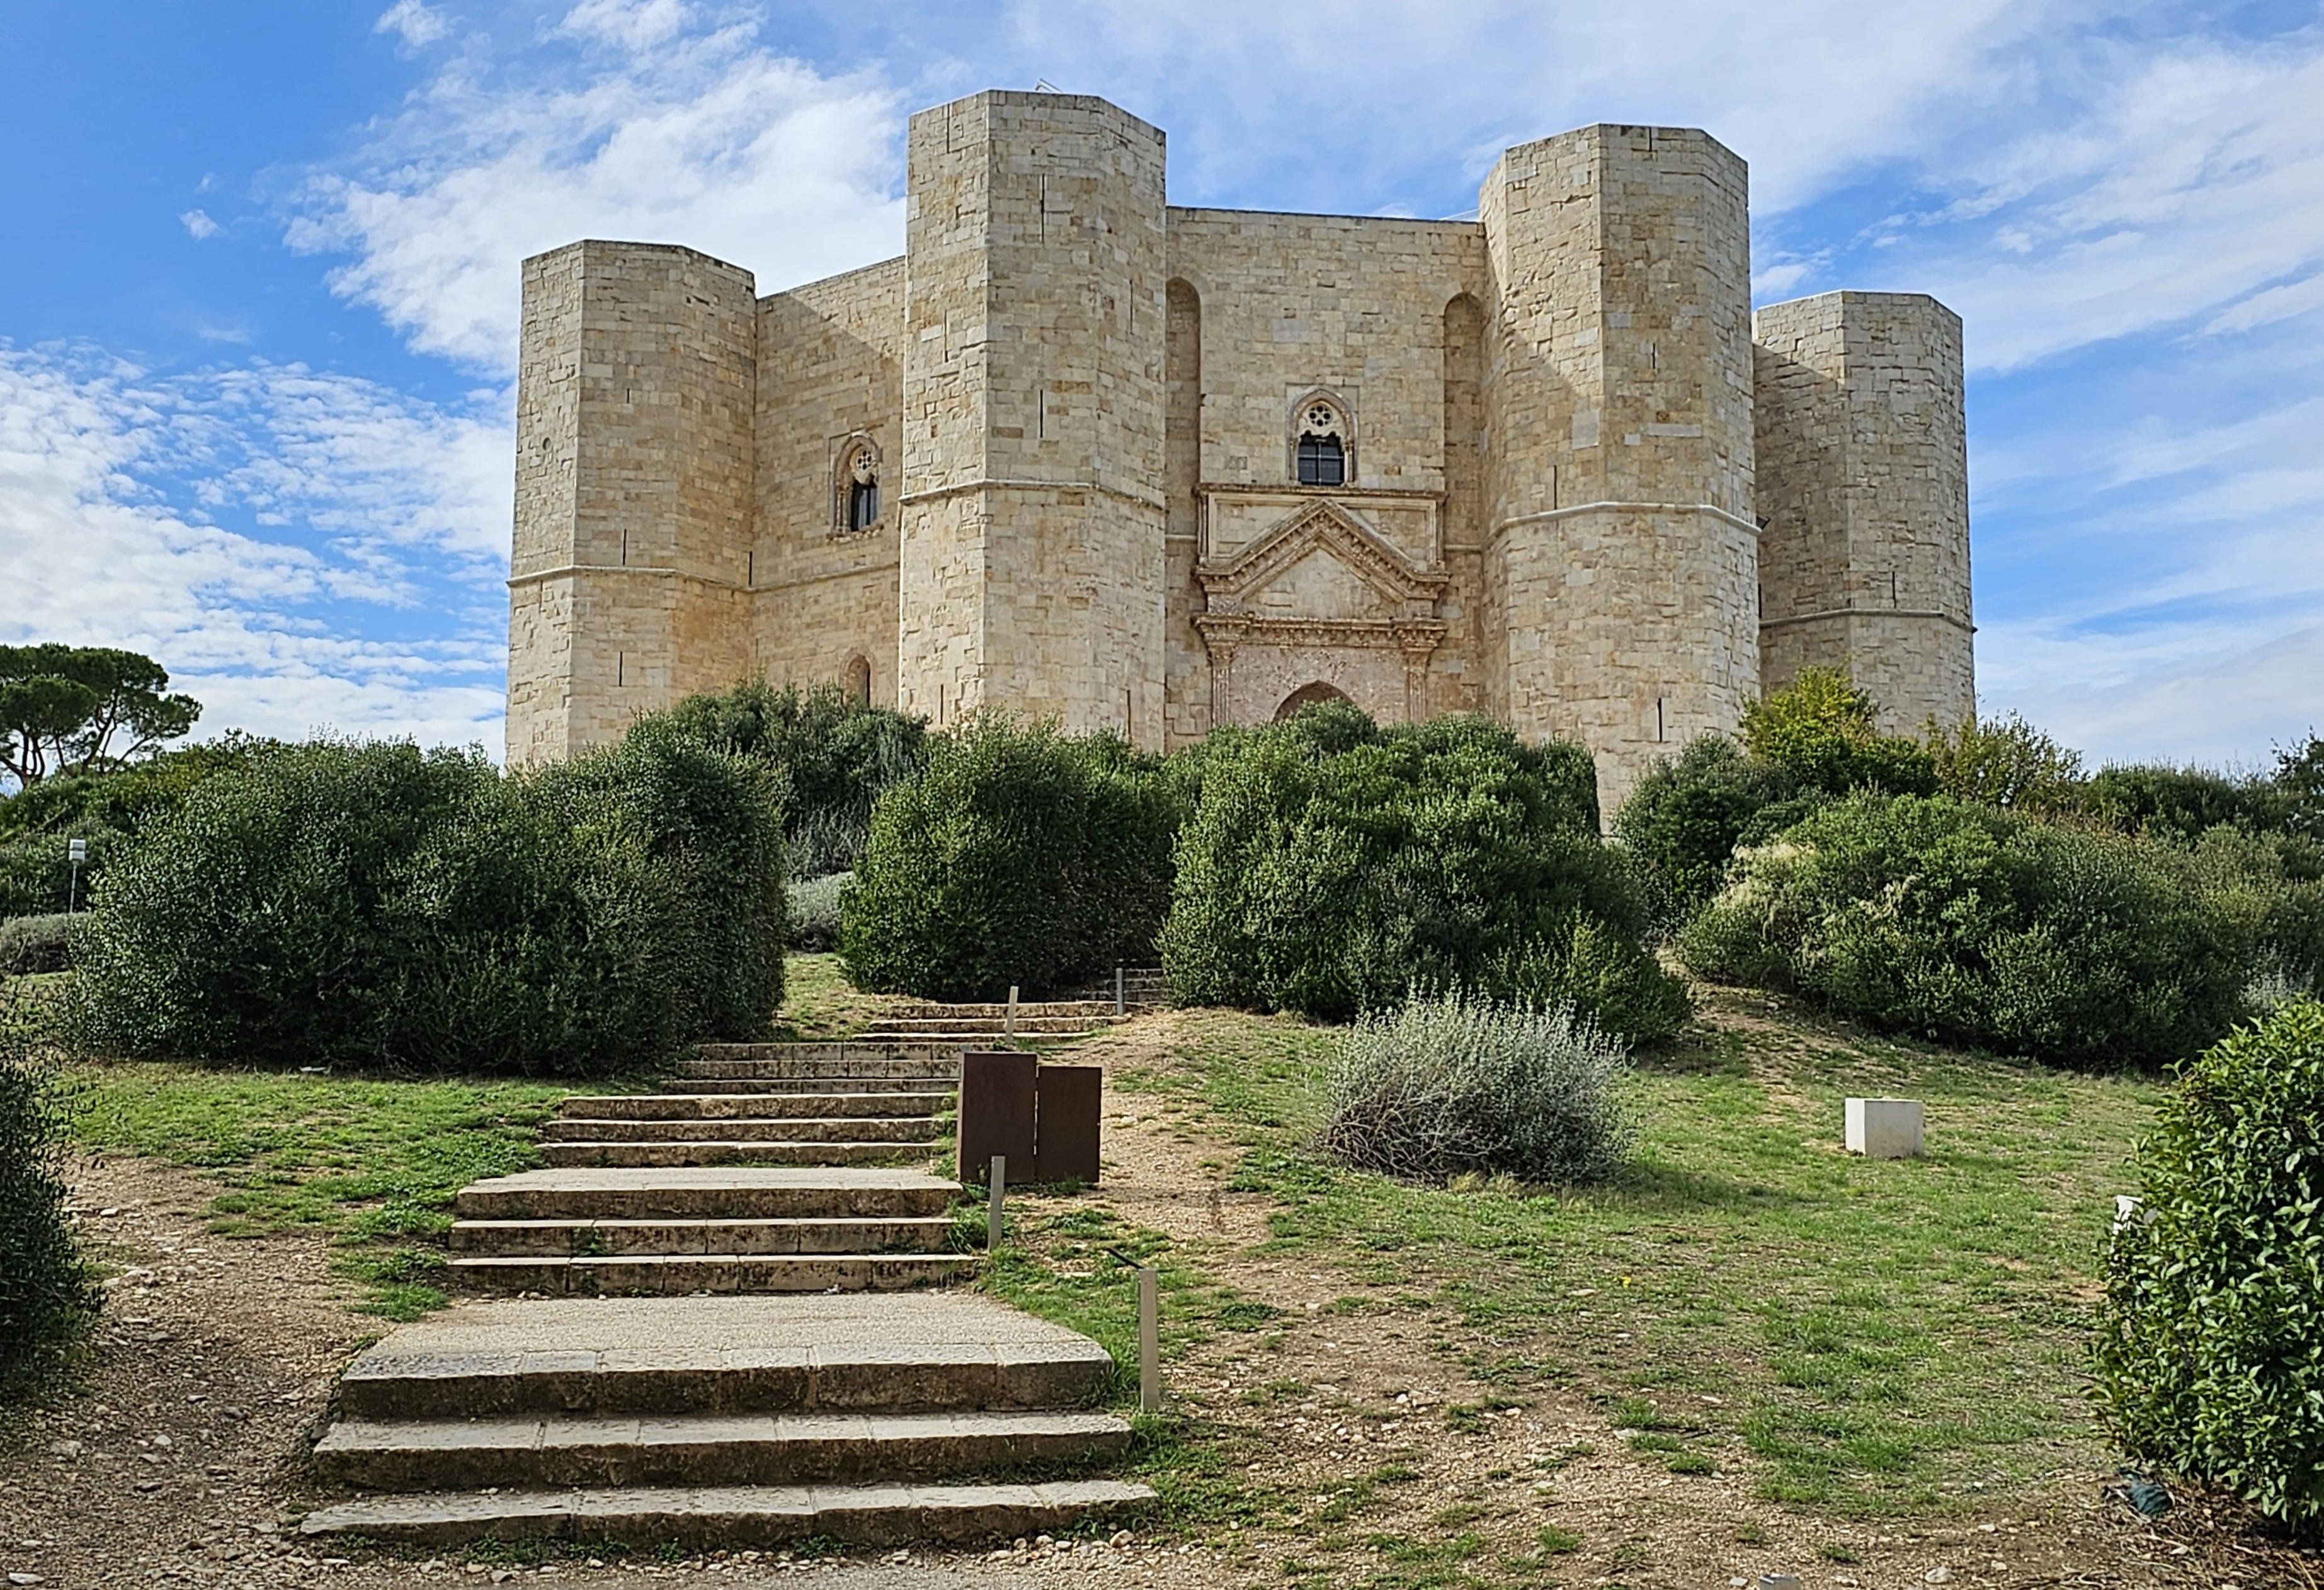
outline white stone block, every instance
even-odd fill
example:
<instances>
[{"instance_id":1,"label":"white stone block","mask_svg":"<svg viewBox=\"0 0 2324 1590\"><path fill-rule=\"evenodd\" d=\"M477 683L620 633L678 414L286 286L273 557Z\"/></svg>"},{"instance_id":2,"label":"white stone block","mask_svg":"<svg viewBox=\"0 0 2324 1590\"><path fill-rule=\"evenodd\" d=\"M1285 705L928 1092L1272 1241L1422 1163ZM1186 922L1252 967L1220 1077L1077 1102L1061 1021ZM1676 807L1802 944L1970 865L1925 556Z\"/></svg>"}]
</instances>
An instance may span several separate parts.
<instances>
[{"instance_id":1,"label":"white stone block","mask_svg":"<svg viewBox=\"0 0 2324 1590\"><path fill-rule=\"evenodd\" d=\"M1845 1100L1846 1146L1848 1151L1879 1159L1919 1156L1923 1151L1923 1105L1915 1100L1849 1097Z\"/></svg>"}]
</instances>

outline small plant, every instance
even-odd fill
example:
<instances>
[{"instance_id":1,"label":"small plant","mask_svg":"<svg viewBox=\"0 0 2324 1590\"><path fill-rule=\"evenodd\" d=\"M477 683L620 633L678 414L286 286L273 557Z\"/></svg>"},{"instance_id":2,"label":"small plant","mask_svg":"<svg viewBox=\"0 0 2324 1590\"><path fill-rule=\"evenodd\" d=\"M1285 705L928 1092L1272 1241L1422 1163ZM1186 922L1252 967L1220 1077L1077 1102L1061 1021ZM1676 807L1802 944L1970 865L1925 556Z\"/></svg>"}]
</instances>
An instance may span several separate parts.
<instances>
[{"instance_id":1,"label":"small plant","mask_svg":"<svg viewBox=\"0 0 2324 1590\"><path fill-rule=\"evenodd\" d=\"M74 918L68 913L51 913L0 920L0 975L35 974L64 970L69 964L68 932Z\"/></svg>"},{"instance_id":2,"label":"small plant","mask_svg":"<svg viewBox=\"0 0 2324 1590\"><path fill-rule=\"evenodd\" d=\"M42 1057L34 1012L21 995L0 994L0 1403L32 1388L68 1359L97 1310L99 1294L78 1251L65 1213L66 1188L60 1164L64 1135L63 1108L53 1070Z\"/></svg>"},{"instance_id":3,"label":"small plant","mask_svg":"<svg viewBox=\"0 0 2324 1590\"><path fill-rule=\"evenodd\" d=\"M2237 1494L2266 1516L2312 1539L2324 1530L2324 1003L2308 999L2286 1005L2260 1025L2237 1031L2189 1064L2141 1154L2143 1193L2136 1216L2119 1223L2111 1239L2095 1354L2095 1393L2103 1415L2131 1455Z\"/></svg>"},{"instance_id":4,"label":"small plant","mask_svg":"<svg viewBox=\"0 0 2324 1590\"><path fill-rule=\"evenodd\" d=\"M803 881L793 881L788 886L789 944L794 951L825 952L837 949L841 929L840 896L853 881L853 872L842 872Z\"/></svg>"},{"instance_id":5,"label":"small plant","mask_svg":"<svg viewBox=\"0 0 2324 1590\"><path fill-rule=\"evenodd\" d=\"M1545 1011L1503 1004L1456 991L1415 996L1392 1011L1361 1018L1349 1031L1326 1077L1327 1109L1317 1146L1351 1164L1406 1179L1440 1184L1461 1175L1504 1173L1535 1183L1581 1183L1604 1179L1622 1164L1630 1137L1617 1093L1628 1064L1624 1048L1568 1006Z\"/></svg>"}]
</instances>

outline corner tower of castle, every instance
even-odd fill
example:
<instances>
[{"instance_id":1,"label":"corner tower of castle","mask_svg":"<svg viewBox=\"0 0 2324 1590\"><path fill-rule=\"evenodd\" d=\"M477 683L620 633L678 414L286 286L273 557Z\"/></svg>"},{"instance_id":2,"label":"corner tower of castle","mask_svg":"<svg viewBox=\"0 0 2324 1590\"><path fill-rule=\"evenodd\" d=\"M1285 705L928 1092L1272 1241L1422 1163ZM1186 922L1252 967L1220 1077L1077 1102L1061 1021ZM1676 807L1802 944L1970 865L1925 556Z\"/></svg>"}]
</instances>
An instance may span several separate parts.
<instances>
[{"instance_id":1,"label":"corner tower of castle","mask_svg":"<svg viewBox=\"0 0 2324 1590\"><path fill-rule=\"evenodd\" d=\"M1477 221L1438 222L1168 206L1163 134L1100 99L995 91L919 113L909 124L906 254L843 276L760 296L748 272L676 245L582 242L525 263L508 735L512 763L559 756L618 735L635 714L745 676L825 680L940 723L998 707L1164 748L1337 696L1388 722L1468 709L1591 748L1609 809L1645 768L1701 733L1733 730L1746 704L1811 662L1849 666L1898 729L1964 715L1974 701L1959 320L1926 297L1838 292L1751 311L1744 163L1702 131L1600 125L1508 151L1483 186Z\"/></svg>"}]
</instances>

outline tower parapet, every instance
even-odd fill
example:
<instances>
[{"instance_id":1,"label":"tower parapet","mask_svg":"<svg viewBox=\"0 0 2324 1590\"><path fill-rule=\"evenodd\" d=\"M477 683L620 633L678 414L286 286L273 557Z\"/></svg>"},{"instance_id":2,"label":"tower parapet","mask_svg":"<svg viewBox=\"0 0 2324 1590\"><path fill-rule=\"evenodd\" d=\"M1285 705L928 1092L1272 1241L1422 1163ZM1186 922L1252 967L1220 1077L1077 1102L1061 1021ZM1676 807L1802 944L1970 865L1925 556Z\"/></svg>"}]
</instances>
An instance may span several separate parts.
<instances>
[{"instance_id":1,"label":"tower parapet","mask_svg":"<svg viewBox=\"0 0 2324 1590\"><path fill-rule=\"evenodd\" d=\"M942 724L989 704L1061 720L1069 730L1116 729L1156 750L1164 736L1164 363L1167 263L1164 139L1159 131L1096 97L989 91L916 115L909 123L907 320L898 665L900 707Z\"/></svg>"},{"instance_id":2,"label":"tower parapet","mask_svg":"<svg viewBox=\"0 0 2324 1590\"><path fill-rule=\"evenodd\" d=\"M688 691L730 684L747 666L746 564L752 513L756 312L751 273L683 247L585 240L525 261L519 385L516 510L511 578L510 676L506 747L511 764L556 758L618 736L638 712L663 707Z\"/></svg>"},{"instance_id":3,"label":"tower parapet","mask_svg":"<svg viewBox=\"0 0 2324 1590\"><path fill-rule=\"evenodd\" d=\"M1692 129L1598 125L1507 151L1480 197L1494 289L1488 358L1487 590L1499 618L1486 672L1489 702L1521 733L1575 737L1599 753L1602 800L1609 810L1649 763L1702 732L1731 730L1759 686L1754 599L1757 547L1751 519L1753 444L1747 184L1744 162L1704 134Z\"/></svg>"},{"instance_id":4,"label":"tower parapet","mask_svg":"<svg viewBox=\"0 0 2324 1590\"><path fill-rule=\"evenodd\" d=\"M1780 689L1808 665L1842 666L1878 701L1883 732L1916 733L1931 716L1951 725L1975 709L1960 320L1927 295L1836 291L1760 309L1755 319L1758 513L1763 523L1761 643L1766 689Z\"/></svg>"}]
</instances>

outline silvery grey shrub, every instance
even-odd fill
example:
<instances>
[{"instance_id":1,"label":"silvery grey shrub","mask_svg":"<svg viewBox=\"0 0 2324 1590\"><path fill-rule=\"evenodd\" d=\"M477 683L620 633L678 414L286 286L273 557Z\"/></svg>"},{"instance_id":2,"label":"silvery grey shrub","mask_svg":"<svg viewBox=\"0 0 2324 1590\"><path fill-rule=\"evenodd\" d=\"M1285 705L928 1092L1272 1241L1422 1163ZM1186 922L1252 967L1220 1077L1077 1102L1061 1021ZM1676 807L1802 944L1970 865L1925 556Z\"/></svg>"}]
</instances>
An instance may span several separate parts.
<instances>
[{"instance_id":1,"label":"silvery grey shrub","mask_svg":"<svg viewBox=\"0 0 2324 1590\"><path fill-rule=\"evenodd\" d=\"M1395 1007L1361 1016L1349 1030L1325 1077L1326 1111L1317 1146L1352 1165L1414 1181L1435 1183L1469 1173L1504 1174L1534 1183L1587 1183L1613 1175L1628 1154L1632 1134L1619 1095L1628 1065L1625 1046L1566 1004L1543 1009L1501 1003L1474 993L1419 992Z\"/></svg>"}]
</instances>

